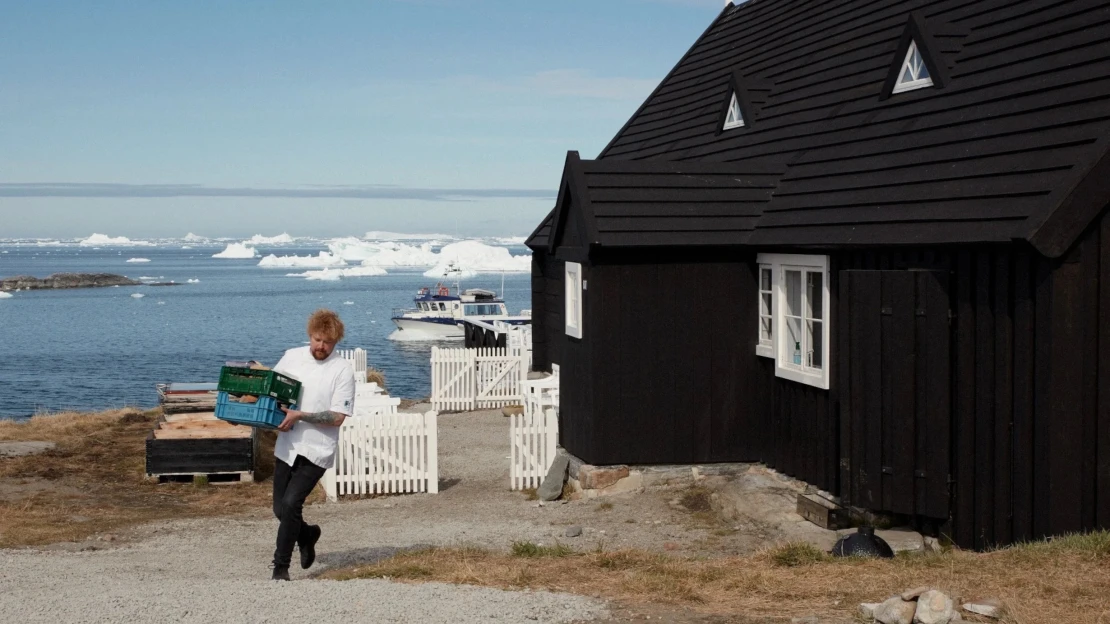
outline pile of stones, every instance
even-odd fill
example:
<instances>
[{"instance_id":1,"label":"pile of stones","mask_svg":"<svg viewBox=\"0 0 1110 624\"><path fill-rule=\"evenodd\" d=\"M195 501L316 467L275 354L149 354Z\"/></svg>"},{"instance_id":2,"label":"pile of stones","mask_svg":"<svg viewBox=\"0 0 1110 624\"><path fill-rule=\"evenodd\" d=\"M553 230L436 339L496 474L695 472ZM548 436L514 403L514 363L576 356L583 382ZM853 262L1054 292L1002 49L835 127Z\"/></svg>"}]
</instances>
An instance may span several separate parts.
<instances>
[{"instance_id":1,"label":"pile of stones","mask_svg":"<svg viewBox=\"0 0 1110 624\"><path fill-rule=\"evenodd\" d=\"M860 614L867 621L872 621L884 624L945 624L962 621L961 610L957 608L958 601L943 592L927 587L920 587L892 597L881 603L865 603L860 605ZM1002 617L1002 607L1000 602L994 599L965 602L960 607L965 612L996 619Z\"/></svg>"}]
</instances>

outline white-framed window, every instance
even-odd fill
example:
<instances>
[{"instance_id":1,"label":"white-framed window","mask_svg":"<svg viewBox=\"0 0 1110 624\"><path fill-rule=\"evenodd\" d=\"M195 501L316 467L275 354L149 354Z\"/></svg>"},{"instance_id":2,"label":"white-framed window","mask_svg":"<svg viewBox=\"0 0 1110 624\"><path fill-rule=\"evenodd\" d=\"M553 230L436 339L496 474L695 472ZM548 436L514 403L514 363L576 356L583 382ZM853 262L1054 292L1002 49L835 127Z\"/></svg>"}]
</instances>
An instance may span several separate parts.
<instances>
[{"instance_id":1,"label":"white-framed window","mask_svg":"<svg viewBox=\"0 0 1110 624\"><path fill-rule=\"evenodd\" d=\"M773 297L773 266L760 263L758 277L759 303L759 330L757 354L766 357L774 357L774 347L773 338L774 334L773 315L774 306Z\"/></svg>"},{"instance_id":2,"label":"white-framed window","mask_svg":"<svg viewBox=\"0 0 1110 624\"><path fill-rule=\"evenodd\" d=\"M565 285L565 333L569 336L581 339L583 322L582 311L582 289L581 263L566 262L564 279Z\"/></svg>"},{"instance_id":3,"label":"white-framed window","mask_svg":"<svg viewBox=\"0 0 1110 624\"><path fill-rule=\"evenodd\" d=\"M819 255L779 254L759 254L758 260L760 271L760 342L756 353L775 358L776 376L825 389L829 388L829 316L830 306L828 257ZM770 274L770 303L766 307L770 322L769 330L765 331L764 320L765 300L764 281L766 268ZM770 342L770 350L764 343L765 338Z\"/></svg>"},{"instance_id":4,"label":"white-framed window","mask_svg":"<svg viewBox=\"0 0 1110 624\"><path fill-rule=\"evenodd\" d=\"M745 125L743 117L736 94L737 93L733 92L731 98L728 112L722 128L724 130L741 127Z\"/></svg>"},{"instance_id":5,"label":"white-framed window","mask_svg":"<svg viewBox=\"0 0 1110 624\"><path fill-rule=\"evenodd\" d=\"M907 54L894 87L891 93L899 93L911 90L932 86L933 82L915 41L911 41Z\"/></svg>"}]
</instances>

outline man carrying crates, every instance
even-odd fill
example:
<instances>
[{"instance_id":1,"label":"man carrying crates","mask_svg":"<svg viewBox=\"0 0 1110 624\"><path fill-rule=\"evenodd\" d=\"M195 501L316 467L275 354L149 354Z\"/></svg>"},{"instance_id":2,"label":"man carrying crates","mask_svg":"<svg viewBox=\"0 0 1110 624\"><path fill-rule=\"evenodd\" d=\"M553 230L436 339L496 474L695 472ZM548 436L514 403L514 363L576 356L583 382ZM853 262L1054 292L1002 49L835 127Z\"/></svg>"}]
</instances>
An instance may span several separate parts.
<instances>
[{"instance_id":1,"label":"man carrying crates","mask_svg":"<svg viewBox=\"0 0 1110 624\"><path fill-rule=\"evenodd\" d=\"M344 325L334 311L320 309L310 316L307 327L309 345L288 350L273 369L301 381L302 393L296 410L281 406L286 417L277 427L279 432L275 447L275 466L273 478L273 510L280 522L273 561L272 579L289 580L289 570L294 544L299 547L301 568L308 569L315 559L315 546L321 535L321 527L305 523L302 516L304 502L327 469L333 467L340 427L347 416L353 414L355 394L355 381L352 368L334 350L344 335Z\"/></svg>"}]
</instances>

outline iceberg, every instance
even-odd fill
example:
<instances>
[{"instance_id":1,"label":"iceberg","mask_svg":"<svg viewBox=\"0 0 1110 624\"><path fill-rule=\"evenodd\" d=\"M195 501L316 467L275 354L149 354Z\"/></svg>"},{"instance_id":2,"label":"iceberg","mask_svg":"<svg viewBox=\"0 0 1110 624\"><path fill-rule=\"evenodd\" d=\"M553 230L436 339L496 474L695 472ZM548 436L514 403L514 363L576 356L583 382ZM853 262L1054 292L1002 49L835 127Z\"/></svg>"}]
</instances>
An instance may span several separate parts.
<instances>
[{"instance_id":1,"label":"iceberg","mask_svg":"<svg viewBox=\"0 0 1110 624\"><path fill-rule=\"evenodd\" d=\"M492 239L497 243L503 245L523 245L528 238L524 236L517 236L515 237L501 237Z\"/></svg>"},{"instance_id":2,"label":"iceberg","mask_svg":"<svg viewBox=\"0 0 1110 624\"><path fill-rule=\"evenodd\" d=\"M133 241L125 237L110 237L104 234L94 233L88 238L78 241L78 245L83 246L154 246L154 243L146 241Z\"/></svg>"},{"instance_id":3,"label":"iceberg","mask_svg":"<svg viewBox=\"0 0 1110 624\"><path fill-rule=\"evenodd\" d=\"M139 293L134 293L129 296L136 299L138 299L142 298L146 295Z\"/></svg>"},{"instance_id":4,"label":"iceberg","mask_svg":"<svg viewBox=\"0 0 1110 624\"><path fill-rule=\"evenodd\" d=\"M346 266L347 262L342 258L327 252L321 251L318 256L298 256L294 255L281 257L271 254L261 259L258 266L262 267L273 268L305 267L316 268Z\"/></svg>"},{"instance_id":5,"label":"iceberg","mask_svg":"<svg viewBox=\"0 0 1110 624\"><path fill-rule=\"evenodd\" d=\"M259 234L254 235L251 239L244 241L244 244L258 245L271 244L288 244L294 242L294 238L287 233L283 233L273 237L266 237Z\"/></svg>"},{"instance_id":6,"label":"iceberg","mask_svg":"<svg viewBox=\"0 0 1110 624\"><path fill-rule=\"evenodd\" d=\"M383 231L370 231L365 234L364 238L368 240L383 241L420 240L453 239L453 236L442 234L411 234Z\"/></svg>"},{"instance_id":7,"label":"iceberg","mask_svg":"<svg viewBox=\"0 0 1110 624\"><path fill-rule=\"evenodd\" d=\"M308 280L336 281L346 277L363 277L387 275L387 272L379 267L358 266L347 268L326 268L319 270L312 270L301 273L289 273L285 276L292 277L303 277Z\"/></svg>"},{"instance_id":8,"label":"iceberg","mask_svg":"<svg viewBox=\"0 0 1110 624\"><path fill-rule=\"evenodd\" d=\"M475 277L479 274L473 270L460 269L452 264L438 266L423 273L427 277L461 279L467 279Z\"/></svg>"},{"instance_id":9,"label":"iceberg","mask_svg":"<svg viewBox=\"0 0 1110 624\"><path fill-rule=\"evenodd\" d=\"M198 279L187 279L187 283L194 284L194 283L198 283L201 281Z\"/></svg>"},{"instance_id":10,"label":"iceberg","mask_svg":"<svg viewBox=\"0 0 1110 624\"><path fill-rule=\"evenodd\" d=\"M190 231L183 239L184 241L189 242L200 242L208 240L206 237L196 235Z\"/></svg>"},{"instance_id":11,"label":"iceberg","mask_svg":"<svg viewBox=\"0 0 1110 624\"><path fill-rule=\"evenodd\" d=\"M430 277L456 275L450 271L457 271L463 273L458 277L473 277L467 273L527 272L531 271L531 255L512 256L507 248L491 246L478 241L468 240L446 245L439 252L439 259L435 266L424 274Z\"/></svg>"},{"instance_id":12,"label":"iceberg","mask_svg":"<svg viewBox=\"0 0 1110 624\"><path fill-rule=\"evenodd\" d=\"M13 296L11 293L0 291L0 299L12 298Z\"/></svg>"},{"instance_id":13,"label":"iceberg","mask_svg":"<svg viewBox=\"0 0 1110 624\"><path fill-rule=\"evenodd\" d=\"M211 256L214 258L249 259L255 258L259 256L258 252L252 247L244 243L228 243L224 251L218 253Z\"/></svg>"},{"instance_id":14,"label":"iceberg","mask_svg":"<svg viewBox=\"0 0 1110 624\"><path fill-rule=\"evenodd\" d=\"M126 261L128 263L147 263L151 261L151 260L147 258L135 257L136 258L131 258Z\"/></svg>"}]
</instances>

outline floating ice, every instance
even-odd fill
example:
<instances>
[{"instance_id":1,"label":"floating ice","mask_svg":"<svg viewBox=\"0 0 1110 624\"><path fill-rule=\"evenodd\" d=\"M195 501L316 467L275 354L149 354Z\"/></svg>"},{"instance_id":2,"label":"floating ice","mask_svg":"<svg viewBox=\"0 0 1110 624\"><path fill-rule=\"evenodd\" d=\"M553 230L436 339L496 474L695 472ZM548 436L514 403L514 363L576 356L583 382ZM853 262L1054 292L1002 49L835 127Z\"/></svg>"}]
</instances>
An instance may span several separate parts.
<instances>
[{"instance_id":1,"label":"floating ice","mask_svg":"<svg viewBox=\"0 0 1110 624\"><path fill-rule=\"evenodd\" d=\"M248 259L260 256L255 249L243 243L228 243L224 251L217 253L211 257L216 258Z\"/></svg>"},{"instance_id":2,"label":"floating ice","mask_svg":"<svg viewBox=\"0 0 1110 624\"><path fill-rule=\"evenodd\" d=\"M287 233L283 233L277 236L269 237L263 236L260 234L253 235L251 239L243 242L246 244L260 245L267 244L288 244L294 242L294 238Z\"/></svg>"},{"instance_id":3,"label":"floating ice","mask_svg":"<svg viewBox=\"0 0 1110 624\"><path fill-rule=\"evenodd\" d=\"M62 246L63 244L62 242L55 240L43 241L39 240L41 241L36 241L35 245L41 247L52 246Z\"/></svg>"},{"instance_id":4,"label":"floating ice","mask_svg":"<svg viewBox=\"0 0 1110 624\"><path fill-rule=\"evenodd\" d=\"M347 262L343 259L328 252L321 251L318 256L278 256L271 254L261 259L259 263L259 267L276 268L303 267L317 268L346 266Z\"/></svg>"},{"instance_id":5,"label":"floating ice","mask_svg":"<svg viewBox=\"0 0 1110 624\"><path fill-rule=\"evenodd\" d=\"M360 262L366 266L393 267L425 267L434 265L438 258L430 243L425 243L419 246L393 242L369 242L351 237L329 241L328 246L332 254L349 262Z\"/></svg>"},{"instance_id":6,"label":"floating ice","mask_svg":"<svg viewBox=\"0 0 1110 624\"><path fill-rule=\"evenodd\" d=\"M139 299L144 297L145 295L141 293L134 293L129 296L132 298Z\"/></svg>"},{"instance_id":7,"label":"floating ice","mask_svg":"<svg viewBox=\"0 0 1110 624\"><path fill-rule=\"evenodd\" d=\"M181 249L186 250L192 249L194 247L190 246L186 245L187 246L182 246Z\"/></svg>"},{"instance_id":8,"label":"floating ice","mask_svg":"<svg viewBox=\"0 0 1110 624\"><path fill-rule=\"evenodd\" d=\"M387 241L412 240L425 240L448 239L453 239L453 236L442 234L411 234L383 231L370 231L365 234L364 238L368 240Z\"/></svg>"},{"instance_id":9,"label":"floating ice","mask_svg":"<svg viewBox=\"0 0 1110 624\"><path fill-rule=\"evenodd\" d=\"M135 258L131 258L126 261L128 263L147 263L151 261L150 259L146 258L137 257Z\"/></svg>"},{"instance_id":10,"label":"floating ice","mask_svg":"<svg viewBox=\"0 0 1110 624\"><path fill-rule=\"evenodd\" d=\"M184 241L191 242L201 242L207 240L207 238L202 236L197 235L191 232L189 232L183 239Z\"/></svg>"},{"instance_id":11,"label":"floating ice","mask_svg":"<svg viewBox=\"0 0 1110 624\"><path fill-rule=\"evenodd\" d=\"M342 304L347 305L354 305L354 302L352 301L346 301Z\"/></svg>"},{"instance_id":12,"label":"floating ice","mask_svg":"<svg viewBox=\"0 0 1110 624\"><path fill-rule=\"evenodd\" d=\"M158 300L157 305L165 305L165 301L159 301Z\"/></svg>"},{"instance_id":13,"label":"floating ice","mask_svg":"<svg viewBox=\"0 0 1110 624\"><path fill-rule=\"evenodd\" d=\"M457 277L469 277L476 273L499 272L529 272L531 268L531 255L512 256L507 248L487 245L478 241L462 241L444 246L439 253L439 260L433 268L424 274L430 277L455 276L451 269L463 273Z\"/></svg>"},{"instance_id":14,"label":"floating ice","mask_svg":"<svg viewBox=\"0 0 1110 624\"><path fill-rule=\"evenodd\" d=\"M478 273L474 271L460 269L453 265L438 266L423 273L423 275L427 277L465 279L476 277Z\"/></svg>"},{"instance_id":15,"label":"floating ice","mask_svg":"<svg viewBox=\"0 0 1110 624\"><path fill-rule=\"evenodd\" d=\"M13 296L11 293L0 291L0 299L12 298Z\"/></svg>"},{"instance_id":16,"label":"floating ice","mask_svg":"<svg viewBox=\"0 0 1110 624\"><path fill-rule=\"evenodd\" d=\"M333 281L338 280L344 277L359 277L380 276L388 274L385 270L378 267L356 266L358 267L342 268L335 269L329 268L325 268L321 270L312 270L301 273L290 273L285 275L292 277L303 277L309 280L318 280Z\"/></svg>"},{"instance_id":17,"label":"floating ice","mask_svg":"<svg viewBox=\"0 0 1110 624\"><path fill-rule=\"evenodd\" d=\"M151 280L163 279L165 277L163 276L140 276L136 279L142 280L146 280L150 281Z\"/></svg>"},{"instance_id":18,"label":"floating ice","mask_svg":"<svg viewBox=\"0 0 1110 624\"><path fill-rule=\"evenodd\" d=\"M104 234L94 233L89 237L78 242L80 246L95 246L99 245L104 246L154 246L154 243L146 241L133 241L125 237L110 237Z\"/></svg>"},{"instance_id":19,"label":"floating ice","mask_svg":"<svg viewBox=\"0 0 1110 624\"><path fill-rule=\"evenodd\" d=\"M528 237L520 236L518 237L500 237L492 239L499 244L506 245L523 245Z\"/></svg>"},{"instance_id":20,"label":"floating ice","mask_svg":"<svg viewBox=\"0 0 1110 624\"><path fill-rule=\"evenodd\" d=\"M188 279L187 282L188 283L192 284L194 283L198 283L201 281L198 279Z\"/></svg>"}]
</instances>

